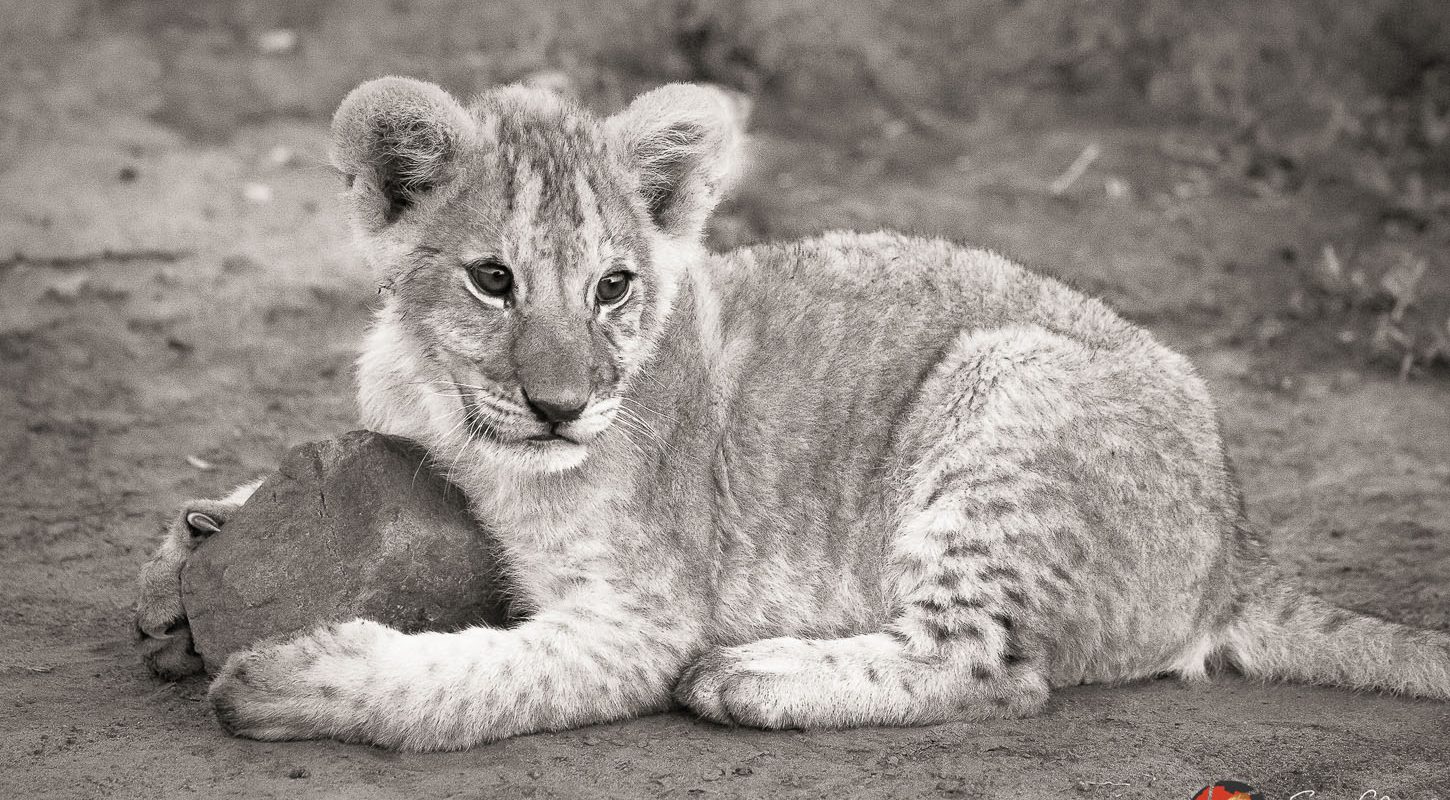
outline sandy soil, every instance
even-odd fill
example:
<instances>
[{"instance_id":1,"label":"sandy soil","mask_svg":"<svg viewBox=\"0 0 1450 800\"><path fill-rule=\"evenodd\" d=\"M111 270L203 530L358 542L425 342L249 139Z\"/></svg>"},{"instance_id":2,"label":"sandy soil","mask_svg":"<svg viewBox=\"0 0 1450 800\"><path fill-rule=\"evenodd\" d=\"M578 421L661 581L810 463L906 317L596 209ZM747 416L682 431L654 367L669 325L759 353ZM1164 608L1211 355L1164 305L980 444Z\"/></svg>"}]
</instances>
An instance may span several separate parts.
<instances>
[{"instance_id":1,"label":"sandy soil","mask_svg":"<svg viewBox=\"0 0 1450 800\"><path fill-rule=\"evenodd\" d=\"M155 541L161 513L186 497L212 495L271 468L288 445L354 428L349 366L374 294L334 218L323 125L313 117L245 119L221 140L141 105L109 101L105 113L58 115L7 130L0 174L0 762L0 797L924 797L953 796L1186 798L1211 779L1240 778L1279 798L1312 788L1322 797L1450 798L1450 705L1316 688L1255 685L1227 675L1199 687L1169 681L1060 691L1041 718L1000 723L824 733L769 733L719 728L676 714L493 745L462 754L417 756L328 743L264 744L226 738L209 717L201 681L164 684L148 676L130 649L131 582ZM1409 623L1450 630L1450 383L1432 374L1406 384L1334 336L1343 320L1294 321L1283 314L1293 278L1284 253L1310 258L1324 242L1388 235L1371 211L1342 196L1248 192L1230 185L1174 194L1185 168L1162 143L1167 129L1115 128L1063 119L1024 129L984 119L954 127L948 141L865 141L855 152L816 141L761 109L760 167L713 231L718 245L838 227L903 227L992 246L1094 290L1192 356L1217 392L1254 516L1277 531L1277 555L1333 601ZM23 89L82 106L112 90L95 68L82 74L11 75ZM1046 187L1092 141L1104 156L1061 197ZM99 64L130 70L133 45L101 40ZM1392 233L1444 252L1444 220L1423 231ZM1120 198L1103 189L1116 176L1131 190Z\"/></svg>"}]
</instances>

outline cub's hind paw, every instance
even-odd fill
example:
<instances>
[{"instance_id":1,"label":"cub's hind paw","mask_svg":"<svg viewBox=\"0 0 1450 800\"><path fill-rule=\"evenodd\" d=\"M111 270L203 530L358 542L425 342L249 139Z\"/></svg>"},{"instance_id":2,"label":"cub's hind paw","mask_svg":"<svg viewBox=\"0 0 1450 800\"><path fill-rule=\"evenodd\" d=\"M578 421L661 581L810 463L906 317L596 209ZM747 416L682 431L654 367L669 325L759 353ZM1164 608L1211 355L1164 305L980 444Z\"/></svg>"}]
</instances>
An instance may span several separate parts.
<instances>
[{"instance_id":1,"label":"cub's hind paw","mask_svg":"<svg viewBox=\"0 0 1450 800\"><path fill-rule=\"evenodd\" d=\"M708 652L684 672L675 690L676 700L704 718L721 724L771 728L811 727L821 722L800 713L800 706L810 705L809 693L819 688L819 681L810 680L812 667L819 663L822 655L815 644L792 638L777 638Z\"/></svg>"},{"instance_id":2,"label":"cub's hind paw","mask_svg":"<svg viewBox=\"0 0 1450 800\"><path fill-rule=\"evenodd\" d=\"M218 533L239 504L227 501L193 500L182 505L171 519L161 546L141 571L134 627L136 643L144 664L156 676L170 680L201 672L204 664L194 648L181 598L180 575L192 550L209 536Z\"/></svg>"}]
</instances>

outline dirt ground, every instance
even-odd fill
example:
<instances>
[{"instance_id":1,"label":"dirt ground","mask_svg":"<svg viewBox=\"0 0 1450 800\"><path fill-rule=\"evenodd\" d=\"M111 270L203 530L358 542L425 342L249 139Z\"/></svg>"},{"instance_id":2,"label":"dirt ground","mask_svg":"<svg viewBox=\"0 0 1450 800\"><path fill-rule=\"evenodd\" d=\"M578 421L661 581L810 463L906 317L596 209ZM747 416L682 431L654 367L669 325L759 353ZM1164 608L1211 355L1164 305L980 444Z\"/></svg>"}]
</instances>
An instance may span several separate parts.
<instances>
[{"instance_id":1,"label":"dirt ground","mask_svg":"<svg viewBox=\"0 0 1450 800\"><path fill-rule=\"evenodd\" d=\"M354 428L350 364L375 294L335 215L336 178L325 166L325 119L313 113L226 113L223 136L192 95L169 91L177 42L148 29L72 33L59 24L65 60L36 69L7 59L0 155L0 644L0 798L277 797L1081 797L1186 798L1212 779L1239 778L1280 799L1311 789L1321 798L1450 798L1450 705L1300 686L1257 685L1228 674L1194 687L1169 680L1059 691L1042 717L1020 721L814 733L725 730L678 713L564 733L524 737L459 754L409 755L330 743L262 744L223 736L204 705L204 682L162 683L148 676L130 647L133 578L155 543L162 512L187 497L212 495L271 469L289 445ZM1326 243L1364 253L1389 245L1444 255L1450 227L1443 215L1406 230L1347 188L1279 191L1212 178L1185 153L1212 149L1212 134L1164 123L1127 126L1046 110L1028 124L981 115L924 134L894 119L854 142L826 141L762 97L755 169L712 231L716 246L836 228L899 227L989 246L1091 289L1192 357L1216 392L1254 517L1276 531L1276 555L1334 602L1412 624L1450 631L1450 383L1440 370L1417 371L1408 382L1364 353L1364 318L1295 313L1299 274L1285 265L1318 260ZM1089 145L1102 154L1062 193L1048 188ZM1428 283L1444 297L1445 263L1434 260ZM223 82L207 90L233 103Z\"/></svg>"}]
</instances>

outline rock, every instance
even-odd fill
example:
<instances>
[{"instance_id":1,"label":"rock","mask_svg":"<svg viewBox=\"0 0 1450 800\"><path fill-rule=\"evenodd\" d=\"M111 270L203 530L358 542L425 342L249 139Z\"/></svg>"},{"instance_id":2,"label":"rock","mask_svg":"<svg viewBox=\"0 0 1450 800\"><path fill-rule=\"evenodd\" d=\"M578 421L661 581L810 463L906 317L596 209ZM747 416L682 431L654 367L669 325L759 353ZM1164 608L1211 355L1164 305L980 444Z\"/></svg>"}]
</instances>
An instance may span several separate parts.
<instances>
[{"instance_id":1,"label":"rock","mask_svg":"<svg viewBox=\"0 0 1450 800\"><path fill-rule=\"evenodd\" d=\"M432 472L420 447L406 439L359 431L331 440L300 445L286 454L280 467L222 527L193 552L182 574L182 603L189 621L194 645L209 672L215 672L230 654L265 638L290 636L328 622L365 617L408 631L457 629L476 624L504 625L508 615L490 538L468 513L463 492Z\"/></svg>"}]
</instances>

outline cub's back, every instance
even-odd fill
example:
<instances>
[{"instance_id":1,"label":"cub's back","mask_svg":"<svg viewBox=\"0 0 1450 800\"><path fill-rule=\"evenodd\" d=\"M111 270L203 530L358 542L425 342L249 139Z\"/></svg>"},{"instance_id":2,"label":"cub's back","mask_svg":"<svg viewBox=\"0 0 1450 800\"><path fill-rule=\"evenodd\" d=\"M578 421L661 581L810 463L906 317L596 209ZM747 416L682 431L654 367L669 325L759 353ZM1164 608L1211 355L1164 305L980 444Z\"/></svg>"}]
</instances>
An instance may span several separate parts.
<instances>
[{"instance_id":1,"label":"cub's back","mask_svg":"<svg viewBox=\"0 0 1450 800\"><path fill-rule=\"evenodd\" d=\"M831 388L861 390L874 383L914 383L963 331L1033 324L1097 350L1113 350L1154 360L1161 357L1179 358L1099 302L1047 277L1037 275L989 251L965 248L945 241L885 233L864 234L837 232L798 242L747 247L716 257L707 268L721 300L720 319L726 340L743 343L761 360L757 373L776 381L830 384Z\"/></svg>"},{"instance_id":2,"label":"cub's back","mask_svg":"<svg viewBox=\"0 0 1450 800\"><path fill-rule=\"evenodd\" d=\"M971 332L1035 326L1079 345L1100 371L1110 372L1119 406L1174 416L1165 422L1202 441L1200 456L1213 462L1219 443L1214 406L1206 388L1188 361L1098 301L985 250L968 249L944 241L891 234L831 233L808 241L745 248L715 258L706 266L718 300L719 335L731 354L714 392L734 414L726 429L747 420L763 456L792 470L811 463L821 479L838 484L860 470L881 470L891 459L892 439L926 379Z\"/></svg>"}]
</instances>

